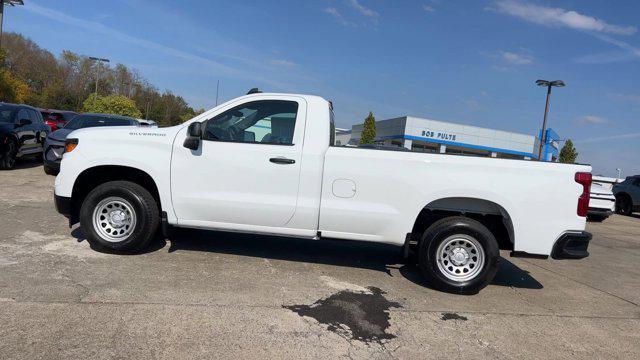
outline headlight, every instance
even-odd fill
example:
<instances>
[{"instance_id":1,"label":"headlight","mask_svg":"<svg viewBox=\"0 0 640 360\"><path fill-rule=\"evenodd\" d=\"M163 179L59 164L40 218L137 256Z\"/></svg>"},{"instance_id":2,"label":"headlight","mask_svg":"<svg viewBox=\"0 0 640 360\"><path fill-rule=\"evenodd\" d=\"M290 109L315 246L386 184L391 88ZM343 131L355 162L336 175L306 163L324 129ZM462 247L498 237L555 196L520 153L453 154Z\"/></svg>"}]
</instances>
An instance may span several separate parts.
<instances>
[{"instance_id":1,"label":"headlight","mask_svg":"<svg viewBox=\"0 0 640 360\"><path fill-rule=\"evenodd\" d=\"M77 147L78 143L78 139L67 139L65 142L65 149L64 153L69 153L71 152Z\"/></svg>"}]
</instances>

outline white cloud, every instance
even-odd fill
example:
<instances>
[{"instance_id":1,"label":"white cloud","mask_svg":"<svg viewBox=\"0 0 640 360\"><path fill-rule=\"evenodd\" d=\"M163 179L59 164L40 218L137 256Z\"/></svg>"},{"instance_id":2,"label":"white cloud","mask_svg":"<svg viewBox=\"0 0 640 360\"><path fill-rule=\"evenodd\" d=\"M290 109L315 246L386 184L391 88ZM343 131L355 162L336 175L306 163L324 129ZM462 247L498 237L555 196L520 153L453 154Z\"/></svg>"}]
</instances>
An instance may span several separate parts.
<instances>
[{"instance_id":1,"label":"white cloud","mask_svg":"<svg viewBox=\"0 0 640 360\"><path fill-rule=\"evenodd\" d=\"M640 133L629 133L625 134L615 135L610 136L590 138L586 139L580 140L575 141L576 144L585 144L590 143L605 142L617 140L640 138Z\"/></svg>"},{"instance_id":2,"label":"white cloud","mask_svg":"<svg viewBox=\"0 0 640 360\"><path fill-rule=\"evenodd\" d=\"M638 94L614 94L613 96L618 99L626 101L635 102L636 102L640 103L640 95Z\"/></svg>"},{"instance_id":3,"label":"white cloud","mask_svg":"<svg viewBox=\"0 0 640 360\"><path fill-rule=\"evenodd\" d=\"M434 8L431 6L426 4L425 3L422 7L424 11L429 12L435 12L435 8Z\"/></svg>"},{"instance_id":4,"label":"white cloud","mask_svg":"<svg viewBox=\"0 0 640 360\"><path fill-rule=\"evenodd\" d=\"M586 115L578 119L578 123L585 125L597 125L608 124L610 121L608 119L601 117L593 115Z\"/></svg>"},{"instance_id":5,"label":"white cloud","mask_svg":"<svg viewBox=\"0 0 640 360\"><path fill-rule=\"evenodd\" d=\"M371 9L364 6L357 0L347 0L347 4L348 4L353 8L365 16L373 19L377 19L379 17L379 13Z\"/></svg>"},{"instance_id":6,"label":"white cloud","mask_svg":"<svg viewBox=\"0 0 640 360\"><path fill-rule=\"evenodd\" d=\"M580 64L601 64L621 62L630 61L639 59L638 55L624 51L611 51L609 52L597 53L579 56L574 58L573 61Z\"/></svg>"},{"instance_id":7,"label":"white cloud","mask_svg":"<svg viewBox=\"0 0 640 360\"><path fill-rule=\"evenodd\" d=\"M609 34L624 35L631 35L637 32L637 28L633 26L623 26L610 24L600 19L590 16L581 14L575 11L536 5L521 1L509 0L501 0L493 3L490 9L504 14L519 18L526 21L545 26L554 27L564 27L576 30L586 31Z\"/></svg>"},{"instance_id":8,"label":"white cloud","mask_svg":"<svg viewBox=\"0 0 640 360\"><path fill-rule=\"evenodd\" d=\"M271 66L272 65L284 67L293 67L297 66L297 64L291 61L286 60L282 59L274 59L270 61Z\"/></svg>"},{"instance_id":9,"label":"white cloud","mask_svg":"<svg viewBox=\"0 0 640 360\"><path fill-rule=\"evenodd\" d=\"M506 51L499 51L499 56L500 54L501 59L510 64L517 65L527 65L533 63L533 56L523 53L517 53Z\"/></svg>"},{"instance_id":10,"label":"white cloud","mask_svg":"<svg viewBox=\"0 0 640 360\"><path fill-rule=\"evenodd\" d=\"M636 57L640 58L640 48L634 46L626 42L618 40L606 35L601 34L597 34L595 37L603 41L618 47L619 48L626 51Z\"/></svg>"},{"instance_id":11,"label":"white cloud","mask_svg":"<svg viewBox=\"0 0 640 360\"><path fill-rule=\"evenodd\" d=\"M333 17L335 21L344 26L350 27L354 27L358 26L353 22L349 21L347 21L344 17L336 8L332 7L328 7L323 10L323 12L327 13Z\"/></svg>"}]
</instances>

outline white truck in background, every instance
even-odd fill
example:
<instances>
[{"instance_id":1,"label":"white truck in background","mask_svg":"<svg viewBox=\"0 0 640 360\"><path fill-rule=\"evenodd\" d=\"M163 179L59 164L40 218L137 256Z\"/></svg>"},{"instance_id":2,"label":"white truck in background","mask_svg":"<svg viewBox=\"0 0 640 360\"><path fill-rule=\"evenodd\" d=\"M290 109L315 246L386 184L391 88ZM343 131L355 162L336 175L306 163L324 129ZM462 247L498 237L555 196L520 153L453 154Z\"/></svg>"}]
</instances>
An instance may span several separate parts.
<instances>
[{"instance_id":1,"label":"white truck in background","mask_svg":"<svg viewBox=\"0 0 640 360\"><path fill-rule=\"evenodd\" d=\"M122 127L78 130L69 135L59 175L55 182L55 201L58 211L69 218L70 225L79 222L93 245L121 252L135 252L147 247L156 231L170 226L288 236L320 240L326 238L379 242L398 245L410 259L416 259L422 273L433 287L444 291L467 294L477 292L491 282L498 268L499 249L511 250L511 256L552 257L556 259L586 257L590 234L584 231L589 202L591 170L589 166L336 146L332 104L323 98L306 95L257 93L234 99L177 126L165 128Z\"/></svg>"}]
</instances>

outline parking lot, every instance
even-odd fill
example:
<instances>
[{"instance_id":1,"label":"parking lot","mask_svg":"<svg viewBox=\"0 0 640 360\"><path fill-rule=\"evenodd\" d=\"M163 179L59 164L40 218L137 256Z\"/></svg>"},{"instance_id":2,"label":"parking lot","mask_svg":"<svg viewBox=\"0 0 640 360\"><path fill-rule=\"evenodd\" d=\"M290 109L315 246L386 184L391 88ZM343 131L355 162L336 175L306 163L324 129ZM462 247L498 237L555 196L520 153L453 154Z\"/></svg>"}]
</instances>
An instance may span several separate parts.
<instances>
[{"instance_id":1,"label":"parking lot","mask_svg":"<svg viewBox=\"0 0 640 360\"><path fill-rule=\"evenodd\" d=\"M603 223L589 223L587 230L593 233L589 258L579 261L562 261L509 258L506 251L494 283L475 296L456 296L435 291L422 281L415 266L404 266L398 249L386 245L332 241L314 241L197 231L179 231L170 239L156 241L151 251L141 255L121 256L95 252L84 239L80 228L69 229L65 218L56 212L52 202L54 177L46 176L39 164L24 162L15 170L0 173L0 358L46 359L59 358L275 358L479 358L640 358L640 217L613 216Z\"/></svg>"}]
</instances>

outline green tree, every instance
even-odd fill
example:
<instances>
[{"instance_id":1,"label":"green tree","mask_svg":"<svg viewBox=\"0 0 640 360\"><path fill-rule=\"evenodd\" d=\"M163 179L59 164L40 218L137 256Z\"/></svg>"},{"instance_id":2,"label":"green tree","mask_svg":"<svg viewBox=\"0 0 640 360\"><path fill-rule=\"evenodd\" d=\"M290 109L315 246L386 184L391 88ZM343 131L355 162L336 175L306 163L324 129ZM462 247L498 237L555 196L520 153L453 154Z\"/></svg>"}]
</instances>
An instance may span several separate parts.
<instances>
[{"instance_id":1,"label":"green tree","mask_svg":"<svg viewBox=\"0 0 640 360\"><path fill-rule=\"evenodd\" d=\"M50 85L44 87L41 97L41 106L45 108L50 108L62 110L75 110L76 106L76 100L72 93L66 88L62 82L57 81Z\"/></svg>"},{"instance_id":2,"label":"green tree","mask_svg":"<svg viewBox=\"0 0 640 360\"><path fill-rule=\"evenodd\" d=\"M361 135L360 144L371 144L375 141L376 133L375 118L372 112L370 111L364 122L363 130Z\"/></svg>"},{"instance_id":3,"label":"green tree","mask_svg":"<svg viewBox=\"0 0 640 360\"><path fill-rule=\"evenodd\" d=\"M141 118L142 114L136 105L134 101L123 96L118 95L100 96L95 97L95 94L91 94L83 103L83 112L111 114L134 117L135 118Z\"/></svg>"},{"instance_id":4,"label":"green tree","mask_svg":"<svg viewBox=\"0 0 640 360\"><path fill-rule=\"evenodd\" d=\"M578 156L578 153L575 148L571 140L569 138L565 143L560 152L559 157L559 161L562 163L567 163L574 164Z\"/></svg>"}]
</instances>

